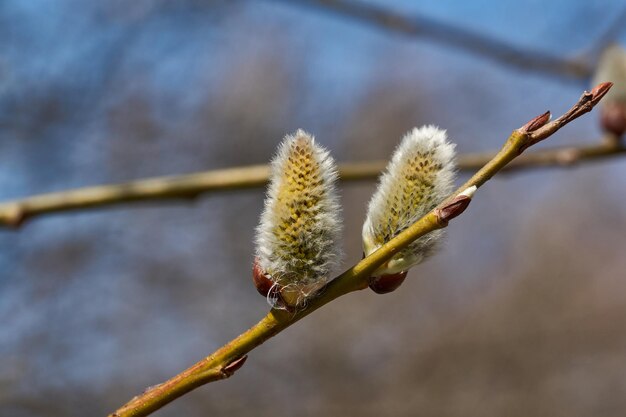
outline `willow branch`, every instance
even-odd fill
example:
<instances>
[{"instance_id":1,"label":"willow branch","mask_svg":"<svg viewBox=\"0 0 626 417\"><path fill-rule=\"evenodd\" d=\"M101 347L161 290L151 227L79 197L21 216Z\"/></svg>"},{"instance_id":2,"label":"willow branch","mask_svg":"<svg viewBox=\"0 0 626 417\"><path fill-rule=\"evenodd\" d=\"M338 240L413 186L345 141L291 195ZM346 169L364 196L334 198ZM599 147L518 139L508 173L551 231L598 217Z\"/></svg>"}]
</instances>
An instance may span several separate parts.
<instances>
[{"instance_id":1,"label":"willow branch","mask_svg":"<svg viewBox=\"0 0 626 417\"><path fill-rule=\"evenodd\" d=\"M346 0L283 0L285 3L308 6L327 12L336 14L384 29L408 36L425 38L457 49L464 50L491 60L501 65L515 69L543 74L558 78L585 79L591 76L593 69L592 64L581 57L575 58L566 58L519 47L479 33L442 22L425 16L415 15L410 16L362 1Z\"/></svg>"},{"instance_id":2,"label":"willow branch","mask_svg":"<svg viewBox=\"0 0 626 417\"><path fill-rule=\"evenodd\" d=\"M81 188L32 196L17 200L0 203L0 225L9 226L19 226L26 220L42 215L58 212L80 210L142 201L176 199L192 199L204 193L263 187L268 179L269 170L266 164L209 171L177 176L151 178L127 183ZM543 150L523 155L504 169L509 171L540 167L550 167L569 166L577 163L616 156L626 153L626 146L616 141L578 147L570 146ZM359 181L376 179L386 164L385 160L355 163L345 163L340 165L340 180L345 181ZM460 171L474 171L491 159L496 154L492 152L460 154L458 164Z\"/></svg>"},{"instance_id":3,"label":"willow branch","mask_svg":"<svg viewBox=\"0 0 626 417\"><path fill-rule=\"evenodd\" d=\"M467 206L472 195L468 191L481 186L529 147L548 137L565 125L591 109L606 93L612 84L602 83L590 92L585 92L571 110L551 123L546 123L549 119L549 112L539 116L521 128L514 131L499 152L462 186L441 204L377 250L331 281L317 295L310 299L303 309L293 313L282 310L272 310L254 326L212 354L181 373L133 398L109 417L136 417L148 415L181 396L202 385L231 376L245 361L249 352L278 333L328 303L343 295L367 288L369 283L369 278L375 270L416 239L430 232L447 226L449 221L460 214Z\"/></svg>"},{"instance_id":4,"label":"willow branch","mask_svg":"<svg viewBox=\"0 0 626 417\"><path fill-rule=\"evenodd\" d=\"M204 193L257 188L265 185L268 179L269 169L266 164L208 171L177 176L161 177L139 180L127 183L88 187L31 196L21 199L0 203L0 227L18 227L27 220L40 216L57 212L74 211L144 201L184 199L193 199ZM512 171L541 167L556 167L571 166L579 163L609 158L626 154L626 146L615 140L607 140L595 145L561 147L527 153L518 158L504 169ZM386 161L370 161L368 162L346 163L340 165L339 172L341 181L356 181L375 180L386 165ZM474 172L495 156L494 152L461 154L458 159L458 166L461 171Z\"/></svg>"}]
</instances>

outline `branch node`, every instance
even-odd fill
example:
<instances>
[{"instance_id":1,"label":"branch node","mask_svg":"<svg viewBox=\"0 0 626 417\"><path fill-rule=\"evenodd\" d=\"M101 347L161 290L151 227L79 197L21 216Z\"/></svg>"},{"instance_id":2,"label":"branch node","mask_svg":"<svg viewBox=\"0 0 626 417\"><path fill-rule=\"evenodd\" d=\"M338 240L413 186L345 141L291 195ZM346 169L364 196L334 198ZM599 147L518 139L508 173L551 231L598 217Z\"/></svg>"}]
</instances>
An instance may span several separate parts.
<instances>
[{"instance_id":1,"label":"branch node","mask_svg":"<svg viewBox=\"0 0 626 417\"><path fill-rule=\"evenodd\" d=\"M227 365L222 368L220 372L225 377L223 378L227 378L231 376L244 365L248 357L247 355L244 355L234 360Z\"/></svg>"},{"instance_id":2,"label":"branch node","mask_svg":"<svg viewBox=\"0 0 626 417\"><path fill-rule=\"evenodd\" d=\"M550 111L546 111L546 112L534 118L517 130L521 133L529 133L534 131L542 127L550 121L552 116Z\"/></svg>"},{"instance_id":3,"label":"branch node","mask_svg":"<svg viewBox=\"0 0 626 417\"><path fill-rule=\"evenodd\" d=\"M472 197L477 189L476 185L467 188L442 207L435 209L435 215L437 216L437 220L439 224L445 227L449 221L463 213L471 201Z\"/></svg>"}]
</instances>

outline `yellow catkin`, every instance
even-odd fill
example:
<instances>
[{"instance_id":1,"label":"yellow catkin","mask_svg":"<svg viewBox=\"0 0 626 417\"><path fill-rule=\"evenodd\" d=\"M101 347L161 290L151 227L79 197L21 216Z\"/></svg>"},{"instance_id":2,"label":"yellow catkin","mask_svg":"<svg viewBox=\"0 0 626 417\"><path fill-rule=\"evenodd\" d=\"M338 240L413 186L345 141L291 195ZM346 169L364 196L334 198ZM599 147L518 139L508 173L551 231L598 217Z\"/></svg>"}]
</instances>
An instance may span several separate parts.
<instances>
[{"instance_id":1,"label":"yellow catkin","mask_svg":"<svg viewBox=\"0 0 626 417\"><path fill-rule=\"evenodd\" d=\"M394 153L392 159L381 177L379 185L369 205L367 217L363 227L363 242L364 252L367 256L403 231L442 201L451 190L454 177L454 145L447 142L445 131L432 126L425 126L418 129L414 129L406 135ZM376 271L376 275L392 274L405 271L421 261L433 251L443 232L435 231L417 240L392 258L388 263Z\"/></svg>"},{"instance_id":2,"label":"yellow catkin","mask_svg":"<svg viewBox=\"0 0 626 417\"><path fill-rule=\"evenodd\" d=\"M311 291L327 282L329 275L339 258L338 242L341 229L339 204L334 184L337 178L336 167L328 152L315 143L315 139L300 129L293 135L287 136L281 144L272 163L272 171L265 206L257 232L257 261L261 270L276 284L283 288L287 287L304 297Z\"/></svg>"}]
</instances>

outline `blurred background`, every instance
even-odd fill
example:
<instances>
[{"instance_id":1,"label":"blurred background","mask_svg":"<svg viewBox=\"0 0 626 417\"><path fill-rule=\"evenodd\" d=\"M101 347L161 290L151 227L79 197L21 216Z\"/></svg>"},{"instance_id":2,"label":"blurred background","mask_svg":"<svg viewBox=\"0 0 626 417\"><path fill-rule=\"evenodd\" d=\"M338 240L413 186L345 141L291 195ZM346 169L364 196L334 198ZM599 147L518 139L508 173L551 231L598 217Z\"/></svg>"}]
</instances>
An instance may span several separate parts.
<instances>
[{"instance_id":1,"label":"blurred background","mask_svg":"<svg viewBox=\"0 0 626 417\"><path fill-rule=\"evenodd\" d=\"M606 40L626 43L624 2L512 1L351 1L436 23L415 37L315 1L3 0L0 4L0 201L74 187L268 162L282 137L300 127L309 131L342 162L388 158L403 133L427 122L446 128L459 153L497 149L512 130L549 108L558 116L588 87L590 70L574 72L537 68L492 56L482 48L455 47L436 34L469 31L522 56L576 58L592 69ZM160 416L553 416L622 416L626 407L626 159L616 158L570 168L540 169L499 176L482 188L466 213L449 227L446 245L435 257L413 270L400 290L383 297L366 290L337 300L253 351L247 363L233 378L198 389L156 413ZM208 354L255 323L269 308L250 283L254 232L262 206L264 189L211 194L190 202L144 203L40 217L15 230L0 229L0 416L105 416L148 386L164 381ZM345 268L361 258L360 230L374 181L343 184ZM597 111L558 132L546 146L600 142Z\"/></svg>"}]
</instances>

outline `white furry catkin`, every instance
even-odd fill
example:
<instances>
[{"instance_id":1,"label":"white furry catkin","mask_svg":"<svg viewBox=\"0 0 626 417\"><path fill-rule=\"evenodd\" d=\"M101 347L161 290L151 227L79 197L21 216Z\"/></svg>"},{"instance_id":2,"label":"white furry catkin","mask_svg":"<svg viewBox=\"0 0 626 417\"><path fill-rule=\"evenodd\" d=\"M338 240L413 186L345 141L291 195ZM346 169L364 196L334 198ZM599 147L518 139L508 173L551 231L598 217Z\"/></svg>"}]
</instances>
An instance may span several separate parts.
<instances>
[{"instance_id":1,"label":"white furry catkin","mask_svg":"<svg viewBox=\"0 0 626 417\"><path fill-rule=\"evenodd\" d=\"M606 95L602 101L600 109L600 123L604 130L613 133L619 137L626 133L626 49L616 43L607 47L603 52L598 63L592 82L594 86L600 83L609 81L613 83L613 87Z\"/></svg>"},{"instance_id":2,"label":"white furry catkin","mask_svg":"<svg viewBox=\"0 0 626 417\"><path fill-rule=\"evenodd\" d=\"M314 138L302 130L298 130L295 134L286 136L271 164L270 180L265 205L256 234L256 262L255 273L261 273L271 281L273 288L279 290L280 297L276 291L268 291L266 295L271 306L282 307L276 303L278 298L290 305L296 305L303 301L309 294L327 282L331 271L341 257L338 243L341 231L340 208L335 187L337 171L334 161L326 150L316 144Z\"/></svg>"},{"instance_id":3,"label":"white furry catkin","mask_svg":"<svg viewBox=\"0 0 626 417\"><path fill-rule=\"evenodd\" d=\"M451 192L455 173L454 152L454 145L447 142L446 132L434 126L425 126L420 128L415 128L405 135L382 176L378 187L369 204L367 216L362 232L364 253L366 257L407 228L431 210ZM419 263L433 251L443 234L443 230L436 230L418 239L397 254L389 261L375 272L373 276L391 275L407 271L410 267Z\"/></svg>"},{"instance_id":4,"label":"white furry catkin","mask_svg":"<svg viewBox=\"0 0 626 417\"><path fill-rule=\"evenodd\" d=\"M618 44L612 44L607 47L601 55L593 77L591 85L595 85L609 81L613 83L613 86L603 99L603 103L608 100L609 101L615 100L626 101L626 49Z\"/></svg>"}]
</instances>

